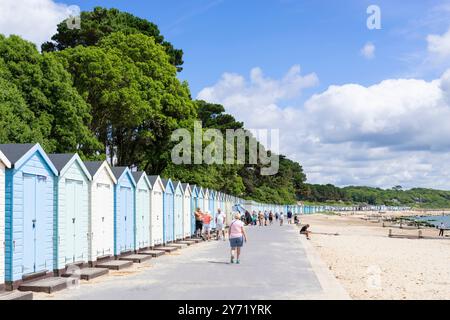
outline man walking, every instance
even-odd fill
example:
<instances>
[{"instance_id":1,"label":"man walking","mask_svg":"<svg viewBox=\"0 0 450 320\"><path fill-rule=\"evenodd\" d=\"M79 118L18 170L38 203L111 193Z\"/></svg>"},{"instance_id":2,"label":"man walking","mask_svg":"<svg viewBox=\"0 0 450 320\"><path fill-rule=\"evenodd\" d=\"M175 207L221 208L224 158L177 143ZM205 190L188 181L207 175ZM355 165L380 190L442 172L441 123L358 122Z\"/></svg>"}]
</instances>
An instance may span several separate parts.
<instances>
[{"instance_id":1,"label":"man walking","mask_svg":"<svg viewBox=\"0 0 450 320\"><path fill-rule=\"evenodd\" d=\"M195 233L196 237L200 238L202 237L203 221L203 213L202 213L200 208L197 208L195 212L194 211L195 221Z\"/></svg>"}]
</instances>

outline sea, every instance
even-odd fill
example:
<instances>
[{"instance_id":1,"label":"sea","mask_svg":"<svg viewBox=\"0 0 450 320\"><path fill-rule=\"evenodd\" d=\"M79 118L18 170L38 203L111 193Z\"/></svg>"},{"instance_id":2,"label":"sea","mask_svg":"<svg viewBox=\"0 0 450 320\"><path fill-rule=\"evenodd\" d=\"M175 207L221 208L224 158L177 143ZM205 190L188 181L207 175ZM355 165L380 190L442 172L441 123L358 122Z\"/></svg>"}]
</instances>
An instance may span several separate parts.
<instances>
[{"instance_id":1,"label":"sea","mask_svg":"<svg viewBox=\"0 0 450 320\"><path fill-rule=\"evenodd\" d=\"M448 216L429 216L413 217L416 219L420 221L425 221L429 223L435 225L433 226L438 226L443 222L447 228L450 228L450 216L446 215Z\"/></svg>"}]
</instances>

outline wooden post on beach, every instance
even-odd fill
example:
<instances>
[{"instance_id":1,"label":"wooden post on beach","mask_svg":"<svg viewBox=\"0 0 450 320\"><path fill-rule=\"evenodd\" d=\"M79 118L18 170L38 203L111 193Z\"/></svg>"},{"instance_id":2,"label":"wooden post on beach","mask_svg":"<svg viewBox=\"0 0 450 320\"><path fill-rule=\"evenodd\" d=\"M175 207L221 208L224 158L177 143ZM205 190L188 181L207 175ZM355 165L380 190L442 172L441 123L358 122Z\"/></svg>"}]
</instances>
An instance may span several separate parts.
<instances>
[{"instance_id":1,"label":"wooden post on beach","mask_svg":"<svg viewBox=\"0 0 450 320\"><path fill-rule=\"evenodd\" d=\"M418 237L419 239L422 238L422 232L420 229L418 232Z\"/></svg>"},{"instance_id":2,"label":"wooden post on beach","mask_svg":"<svg viewBox=\"0 0 450 320\"><path fill-rule=\"evenodd\" d=\"M392 229L389 229L388 237L392 237Z\"/></svg>"}]
</instances>

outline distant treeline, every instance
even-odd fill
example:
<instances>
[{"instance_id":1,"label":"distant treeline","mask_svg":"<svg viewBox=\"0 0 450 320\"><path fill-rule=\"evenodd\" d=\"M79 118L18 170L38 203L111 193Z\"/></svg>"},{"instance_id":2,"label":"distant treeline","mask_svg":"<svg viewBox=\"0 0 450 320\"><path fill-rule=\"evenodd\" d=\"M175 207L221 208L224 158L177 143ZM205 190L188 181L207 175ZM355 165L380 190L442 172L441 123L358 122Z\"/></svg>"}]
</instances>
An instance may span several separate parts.
<instances>
[{"instance_id":1,"label":"distant treeline","mask_svg":"<svg viewBox=\"0 0 450 320\"><path fill-rule=\"evenodd\" d=\"M298 196L300 200L312 202L319 202L323 203L330 202L336 203L340 202L344 203L376 205L399 206L406 206L428 208L450 208L450 191L445 191L421 188L416 188L407 190L403 190L401 186L396 186L391 189L386 189L366 187L357 187L353 186L340 188L330 184L325 185L305 184Z\"/></svg>"}]
</instances>

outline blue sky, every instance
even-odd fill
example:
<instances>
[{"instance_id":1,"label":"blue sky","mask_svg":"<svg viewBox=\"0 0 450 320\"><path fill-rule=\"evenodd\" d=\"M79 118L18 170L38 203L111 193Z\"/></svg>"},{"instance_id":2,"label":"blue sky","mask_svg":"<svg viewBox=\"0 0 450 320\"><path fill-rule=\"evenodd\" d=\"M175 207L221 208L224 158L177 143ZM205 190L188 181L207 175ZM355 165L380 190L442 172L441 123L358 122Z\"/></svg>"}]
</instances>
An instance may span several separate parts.
<instances>
[{"instance_id":1,"label":"blue sky","mask_svg":"<svg viewBox=\"0 0 450 320\"><path fill-rule=\"evenodd\" d=\"M56 24L68 17L68 5L77 5L83 10L90 10L97 5L117 8L156 23L167 40L184 51L184 70L178 77L189 82L193 97L224 105L226 111L245 123L248 129L279 129L279 148L267 141L266 146L299 162L311 183L331 183L341 186L351 185L425 187L450 190L450 68L450 0L205 0L102 1L97 0L0 0L0 34L17 34L39 45L56 32ZM377 5L381 11L381 30L369 30L366 25L368 5Z\"/></svg>"},{"instance_id":2,"label":"blue sky","mask_svg":"<svg viewBox=\"0 0 450 320\"><path fill-rule=\"evenodd\" d=\"M181 1L177 0L127 1L84 1L63 0L68 4L75 4L85 11L99 5L121 9L156 23L165 37L177 47L184 50L184 70L179 77L188 81L194 96L203 88L214 83L223 72L248 73L251 67L260 66L266 74L276 78L281 76L294 64L300 64L304 73L314 72L320 77L320 85L304 92L304 95L322 91L330 85L354 82L366 85L378 82L385 78L407 75L411 72L410 65L401 59L414 52L422 50L426 44L423 36L428 32L443 32L447 26L438 24L421 29L414 26L415 22L425 19L423 14L443 1L415 0L411 1L395 0L380 1L350 0L331 1L327 0L198 0ZM382 11L382 30L369 30L366 26L366 8L373 3L379 5ZM364 59L359 52L367 41L373 42L376 47L376 59L370 60ZM436 76L427 73L426 77Z\"/></svg>"}]
</instances>

